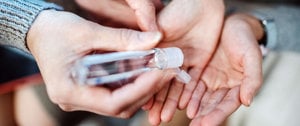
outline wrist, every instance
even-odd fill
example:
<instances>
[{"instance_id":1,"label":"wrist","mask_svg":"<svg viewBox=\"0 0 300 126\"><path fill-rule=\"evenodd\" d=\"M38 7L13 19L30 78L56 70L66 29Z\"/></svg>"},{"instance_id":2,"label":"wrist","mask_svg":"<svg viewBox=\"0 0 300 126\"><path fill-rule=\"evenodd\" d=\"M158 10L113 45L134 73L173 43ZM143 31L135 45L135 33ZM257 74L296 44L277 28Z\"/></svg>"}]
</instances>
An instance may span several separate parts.
<instances>
[{"instance_id":1,"label":"wrist","mask_svg":"<svg viewBox=\"0 0 300 126\"><path fill-rule=\"evenodd\" d=\"M34 48L39 40L39 37L43 37L40 35L44 32L48 32L44 30L48 28L48 27L52 27L51 25L52 23L50 22L51 20L46 20L50 18L51 19L53 14L51 14L57 12L54 10L44 10L40 12L31 26L27 34L26 39L26 44L30 52L33 53L32 51L34 51Z\"/></svg>"},{"instance_id":2,"label":"wrist","mask_svg":"<svg viewBox=\"0 0 300 126\"><path fill-rule=\"evenodd\" d=\"M227 18L230 18L234 20L235 22L232 24L238 25L238 23L243 24L241 25L245 27L242 29L246 29L245 28L252 33L255 38L256 42L257 40L257 45L261 46L260 47L261 52L263 56L267 55L268 51L268 49L266 47L267 42L266 39L267 36L263 22L257 18L253 16L247 14L237 13L236 13L231 15Z\"/></svg>"},{"instance_id":3,"label":"wrist","mask_svg":"<svg viewBox=\"0 0 300 126\"><path fill-rule=\"evenodd\" d=\"M253 16L249 15L247 15L248 19L248 21L250 24L252 29L255 34L257 40L262 40L260 39L264 38L265 34L263 25L261 24L260 20Z\"/></svg>"},{"instance_id":4,"label":"wrist","mask_svg":"<svg viewBox=\"0 0 300 126\"><path fill-rule=\"evenodd\" d=\"M237 13L232 15L231 16L231 17L236 18L238 19L236 20L241 20L249 25L256 38L256 40L261 40L265 34L263 25L262 25L260 20L253 16L246 14Z\"/></svg>"}]
</instances>

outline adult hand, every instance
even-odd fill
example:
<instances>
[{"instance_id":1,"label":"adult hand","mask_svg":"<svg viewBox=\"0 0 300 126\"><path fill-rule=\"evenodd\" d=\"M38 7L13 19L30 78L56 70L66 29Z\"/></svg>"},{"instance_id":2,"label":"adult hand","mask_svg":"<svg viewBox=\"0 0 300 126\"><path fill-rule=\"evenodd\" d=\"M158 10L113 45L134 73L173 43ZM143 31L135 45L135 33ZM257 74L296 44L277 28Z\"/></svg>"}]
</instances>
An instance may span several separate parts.
<instances>
[{"instance_id":1,"label":"adult hand","mask_svg":"<svg viewBox=\"0 0 300 126\"><path fill-rule=\"evenodd\" d=\"M241 104L250 105L251 102L255 94L262 84L262 57L258 41L263 35L263 30L258 20L251 16L240 14L234 14L226 19L220 42L215 54L207 67L206 67L190 102L187 109L187 113L190 118L194 118L191 123L191 126L207 125L212 126L220 125L226 118L238 108Z\"/></svg>"},{"instance_id":2,"label":"adult hand","mask_svg":"<svg viewBox=\"0 0 300 126\"><path fill-rule=\"evenodd\" d=\"M122 87L112 90L102 87L78 86L71 77L71 69L75 61L95 50L106 51L142 50L153 48L161 38L161 34L158 32L142 32L125 29L116 29L102 26L79 17L70 13L51 10L45 10L40 13L30 29L27 36L27 44L30 50L37 62L47 87L47 91L52 101L58 104L63 109L67 111L82 110L88 111L104 115L126 118L130 116L148 100L155 93L163 87L164 81L168 81L174 76L159 70L143 74L135 80L132 84L128 84Z\"/></svg>"},{"instance_id":3,"label":"adult hand","mask_svg":"<svg viewBox=\"0 0 300 126\"><path fill-rule=\"evenodd\" d=\"M177 108L184 109L188 104L196 87L201 74L214 52L219 38L223 22L224 14L224 5L222 0L172 0L159 14L158 23L164 33L164 38L162 42L158 45L162 47L172 46L176 46L182 49L184 53L185 59L184 63L184 67L192 77L192 79L190 83L184 86L182 83L174 82L170 87L166 86L162 91L155 96L155 101L151 106L151 103L147 105L146 109L150 109L149 114L149 119L150 123L154 125L158 125L161 121L170 121L175 112Z\"/></svg>"},{"instance_id":4,"label":"adult hand","mask_svg":"<svg viewBox=\"0 0 300 126\"><path fill-rule=\"evenodd\" d=\"M158 29L156 21L156 10L159 10L163 6L160 0L75 0L78 5L84 10L88 12L85 16L89 14L88 18L92 20L101 24L116 27L124 27L128 28L141 29L144 31L157 31Z\"/></svg>"}]
</instances>

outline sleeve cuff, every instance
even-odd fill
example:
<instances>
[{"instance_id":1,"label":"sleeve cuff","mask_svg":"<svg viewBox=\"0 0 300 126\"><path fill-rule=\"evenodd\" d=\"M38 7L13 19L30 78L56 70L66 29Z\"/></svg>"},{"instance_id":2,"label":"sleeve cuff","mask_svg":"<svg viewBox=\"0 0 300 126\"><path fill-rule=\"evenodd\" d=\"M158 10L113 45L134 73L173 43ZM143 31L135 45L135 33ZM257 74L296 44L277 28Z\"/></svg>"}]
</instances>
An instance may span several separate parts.
<instances>
[{"instance_id":1,"label":"sleeve cuff","mask_svg":"<svg viewBox=\"0 0 300 126\"><path fill-rule=\"evenodd\" d=\"M20 49L24 51L29 52L26 46L26 36L31 26L40 12L44 10L51 9L59 10L63 10L62 7L52 3L48 3L40 0L1 0L0 5L0 37L0 43L6 45L12 46Z\"/></svg>"}]
</instances>

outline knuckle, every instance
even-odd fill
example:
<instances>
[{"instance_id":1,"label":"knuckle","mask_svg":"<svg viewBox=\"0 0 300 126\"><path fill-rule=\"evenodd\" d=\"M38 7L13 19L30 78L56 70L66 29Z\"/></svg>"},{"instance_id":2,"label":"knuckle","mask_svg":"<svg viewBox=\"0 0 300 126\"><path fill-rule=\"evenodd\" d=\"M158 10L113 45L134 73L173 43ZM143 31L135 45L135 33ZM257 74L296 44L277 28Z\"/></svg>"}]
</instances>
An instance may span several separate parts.
<instances>
[{"instance_id":1,"label":"knuckle","mask_svg":"<svg viewBox=\"0 0 300 126\"><path fill-rule=\"evenodd\" d=\"M128 119L132 117L133 113L126 111L121 113L120 112L119 117L124 119Z\"/></svg>"},{"instance_id":2,"label":"knuckle","mask_svg":"<svg viewBox=\"0 0 300 126\"><path fill-rule=\"evenodd\" d=\"M156 97L156 103L163 104L165 102L165 98L163 97Z\"/></svg>"},{"instance_id":3,"label":"knuckle","mask_svg":"<svg viewBox=\"0 0 300 126\"><path fill-rule=\"evenodd\" d=\"M73 107L71 105L59 104L59 107L64 111L71 112L69 111L74 111Z\"/></svg>"},{"instance_id":4,"label":"knuckle","mask_svg":"<svg viewBox=\"0 0 300 126\"><path fill-rule=\"evenodd\" d=\"M124 110L124 107L118 106L113 106L115 107L108 108L109 114L109 115L125 119L127 119L131 117L132 117L133 113L129 111Z\"/></svg>"},{"instance_id":5,"label":"knuckle","mask_svg":"<svg viewBox=\"0 0 300 126\"><path fill-rule=\"evenodd\" d=\"M51 93L50 91L49 96L50 100L54 103L59 104L64 104L69 102L71 95L70 97L70 93L57 93L59 92Z\"/></svg>"},{"instance_id":6,"label":"knuckle","mask_svg":"<svg viewBox=\"0 0 300 126\"><path fill-rule=\"evenodd\" d=\"M63 101L65 100L58 94L54 93L55 94L49 93L49 97L52 102L58 104L59 104Z\"/></svg>"},{"instance_id":7,"label":"knuckle","mask_svg":"<svg viewBox=\"0 0 300 126\"><path fill-rule=\"evenodd\" d=\"M130 48L130 42L135 41L140 37L137 35L136 36L134 35L132 30L122 29L119 31L120 36L119 34L120 40L120 45L122 48L123 46L125 50L131 49Z\"/></svg>"},{"instance_id":8,"label":"knuckle","mask_svg":"<svg viewBox=\"0 0 300 126\"><path fill-rule=\"evenodd\" d=\"M109 113L109 115L113 116L117 116L121 114L119 113L122 113L122 109L118 108L120 107L114 106L116 107L111 107L107 108L107 109Z\"/></svg>"},{"instance_id":9,"label":"knuckle","mask_svg":"<svg viewBox=\"0 0 300 126\"><path fill-rule=\"evenodd\" d=\"M49 95L50 100L54 103L58 103L59 99L58 101L59 97L58 99L57 95Z\"/></svg>"}]
</instances>

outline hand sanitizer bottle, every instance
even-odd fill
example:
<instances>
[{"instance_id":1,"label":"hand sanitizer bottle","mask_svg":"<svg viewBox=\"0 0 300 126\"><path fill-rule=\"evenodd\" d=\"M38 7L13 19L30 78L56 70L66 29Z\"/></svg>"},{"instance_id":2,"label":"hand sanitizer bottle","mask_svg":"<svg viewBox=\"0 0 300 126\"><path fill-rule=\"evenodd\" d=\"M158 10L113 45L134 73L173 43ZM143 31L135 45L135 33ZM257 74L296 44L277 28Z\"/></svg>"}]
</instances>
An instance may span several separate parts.
<instances>
[{"instance_id":1,"label":"hand sanitizer bottle","mask_svg":"<svg viewBox=\"0 0 300 126\"><path fill-rule=\"evenodd\" d=\"M72 71L72 77L74 78L75 82L81 85L121 85L132 82L137 76L145 72L155 69L161 69L159 70L168 69L173 69L177 74L176 78L180 81L184 83L188 83L192 79L185 71L178 69L183 65L184 56L180 48L174 47L170 47L168 48L156 48L151 50L141 51L136 51L118 52L102 54L89 55L84 57L76 62Z\"/></svg>"}]
</instances>

